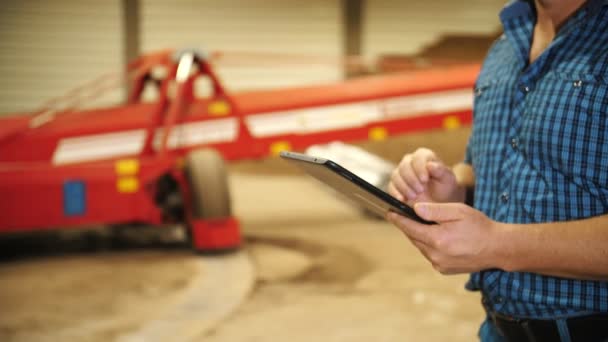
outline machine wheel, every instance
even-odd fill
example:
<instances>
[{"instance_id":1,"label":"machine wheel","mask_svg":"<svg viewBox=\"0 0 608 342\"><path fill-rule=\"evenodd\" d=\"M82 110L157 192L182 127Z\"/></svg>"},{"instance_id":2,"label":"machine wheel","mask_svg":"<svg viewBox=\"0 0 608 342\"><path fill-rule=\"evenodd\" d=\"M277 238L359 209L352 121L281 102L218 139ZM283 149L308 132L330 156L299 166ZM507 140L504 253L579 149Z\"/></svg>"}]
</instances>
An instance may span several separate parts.
<instances>
[{"instance_id":1,"label":"machine wheel","mask_svg":"<svg viewBox=\"0 0 608 342\"><path fill-rule=\"evenodd\" d=\"M199 149L188 154L186 162L186 175L189 182L192 196L192 213L194 218L203 219L225 218L232 216L229 190L226 171L224 161L220 154L212 149Z\"/></svg>"}]
</instances>

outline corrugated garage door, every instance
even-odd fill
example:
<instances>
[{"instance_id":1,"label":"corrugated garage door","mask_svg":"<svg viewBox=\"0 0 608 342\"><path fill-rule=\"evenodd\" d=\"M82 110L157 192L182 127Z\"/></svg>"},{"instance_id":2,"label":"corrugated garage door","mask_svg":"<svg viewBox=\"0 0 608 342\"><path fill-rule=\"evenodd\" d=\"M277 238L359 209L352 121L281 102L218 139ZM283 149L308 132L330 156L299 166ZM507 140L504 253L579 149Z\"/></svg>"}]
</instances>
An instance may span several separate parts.
<instances>
[{"instance_id":1,"label":"corrugated garage door","mask_svg":"<svg viewBox=\"0 0 608 342\"><path fill-rule=\"evenodd\" d=\"M187 47L204 48L210 51L236 51L321 56L340 56L342 52L342 22L340 1L314 0L235 0L221 1L182 0L174 1L152 0L142 0L141 10L142 16L141 41L143 51L167 48L180 48ZM311 65L299 61L285 64L290 58L281 59L269 56L274 62L269 63L259 59L242 59L242 65L238 66L234 64L219 66L217 70L225 85L232 91L236 90L322 83L342 79L343 73L342 68L336 64L322 63Z\"/></svg>"},{"instance_id":2,"label":"corrugated garage door","mask_svg":"<svg viewBox=\"0 0 608 342\"><path fill-rule=\"evenodd\" d=\"M35 109L47 100L103 73L120 70L123 65L121 0L91 1L65 0L3 0L0 9L0 114ZM162 48L198 47L216 51L230 51L319 56L342 56L342 15L339 0L291 0L287 1L273 0L180 1L141 0L141 51L149 51ZM365 2L362 38L364 54L371 55L386 53L414 53L426 45L431 44L445 32L488 33L499 29L497 14L503 4L502 0L468 0L460 3L444 0L432 2L374 0ZM302 58L288 64L288 59L269 56L266 62L257 58L243 59L241 65L226 64L217 69L225 84L232 90L324 83L342 79L343 71L342 66L328 62L308 64ZM104 99L104 103L115 101L123 97L123 90L119 89Z\"/></svg>"},{"instance_id":3,"label":"corrugated garage door","mask_svg":"<svg viewBox=\"0 0 608 342\"><path fill-rule=\"evenodd\" d=\"M2 0L0 7L0 114L36 109L47 100L62 94L74 87L107 72L120 71L123 64L121 42L121 9L119 0L89 1L67 0ZM104 103L115 101L123 96L123 91L119 89L103 99Z\"/></svg>"},{"instance_id":4,"label":"corrugated garage door","mask_svg":"<svg viewBox=\"0 0 608 342\"><path fill-rule=\"evenodd\" d=\"M363 23L363 50L365 55L374 57L380 54L398 53L403 54L415 54L425 47L435 42L445 33L456 34L490 34L501 30L498 14L500 10L505 4L505 0L475 0L453 1L449 0L421 1L373 0L366 2Z\"/></svg>"}]
</instances>

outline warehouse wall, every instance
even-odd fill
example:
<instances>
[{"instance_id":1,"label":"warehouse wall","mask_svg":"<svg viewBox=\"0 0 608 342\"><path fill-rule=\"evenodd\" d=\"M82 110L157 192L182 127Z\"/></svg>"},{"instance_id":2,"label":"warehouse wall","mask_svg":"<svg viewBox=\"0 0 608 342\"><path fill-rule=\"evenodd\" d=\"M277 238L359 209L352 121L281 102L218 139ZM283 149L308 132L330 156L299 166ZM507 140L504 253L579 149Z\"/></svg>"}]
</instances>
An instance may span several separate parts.
<instances>
[{"instance_id":1,"label":"warehouse wall","mask_svg":"<svg viewBox=\"0 0 608 342\"><path fill-rule=\"evenodd\" d=\"M119 69L123 66L121 47L121 13L119 0L90 1L68 0L2 0L0 4L0 113L6 113L32 110L42 105L44 101L62 94L70 89L103 73ZM116 101L123 96L121 88L101 100L106 103Z\"/></svg>"},{"instance_id":2,"label":"warehouse wall","mask_svg":"<svg viewBox=\"0 0 608 342\"><path fill-rule=\"evenodd\" d=\"M243 66L231 64L219 64L217 70L225 85L232 90L286 86L334 81L342 78L342 69L338 65L325 63L307 65L301 61L296 64L289 63L289 56L282 58L273 54L328 56L339 56L342 52L342 25L340 1L314 0L235 0L213 1L182 0L174 1L152 0L142 0L142 50L147 51L169 47L196 47L210 51L240 52L245 51L270 53L267 60L251 56L252 60L242 59Z\"/></svg>"},{"instance_id":3,"label":"warehouse wall","mask_svg":"<svg viewBox=\"0 0 608 342\"><path fill-rule=\"evenodd\" d=\"M395 53L404 54L414 54L435 42L443 35L448 33L477 34L491 34L501 29L498 14L500 10L505 4L505 0L472 0L456 1L446 0L424 1L372 0L368 0L365 5L364 18L364 27L362 41L364 54L373 57L378 55Z\"/></svg>"},{"instance_id":4,"label":"warehouse wall","mask_svg":"<svg viewBox=\"0 0 608 342\"><path fill-rule=\"evenodd\" d=\"M195 47L213 51L269 53L267 58L251 57L218 64L218 72L224 83L231 91L256 88L270 88L331 82L343 79L343 67L330 58L307 63L307 56L338 57L343 54L344 28L340 0L174 0L139 0L140 21L139 32L140 50L144 52L167 48ZM68 90L107 72L120 71L124 62L123 0L86 1L72 0L1 0L0 5L0 114L36 109L48 99L64 94ZM370 57L391 53L415 53L447 33L491 33L500 29L497 14L504 0L468 0L457 2L442 0L428 2L397 0L366 0L364 4L362 31L362 53ZM101 105L123 100L125 89L118 89L101 100ZM292 59L288 55L305 57Z\"/></svg>"}]
</instances>

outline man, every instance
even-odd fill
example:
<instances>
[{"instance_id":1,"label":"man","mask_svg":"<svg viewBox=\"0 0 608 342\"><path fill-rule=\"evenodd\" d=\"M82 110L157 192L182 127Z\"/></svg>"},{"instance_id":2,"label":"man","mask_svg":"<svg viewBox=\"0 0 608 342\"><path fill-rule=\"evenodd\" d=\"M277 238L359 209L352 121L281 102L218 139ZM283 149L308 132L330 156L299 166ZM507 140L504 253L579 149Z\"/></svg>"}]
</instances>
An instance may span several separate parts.
<instances>
[{"instance_id":1,"label":"man","mask_svg":"<svg viewBox=\"0 0 608 342\"><path fill-rule=\"evenodd\" d=\"M389 191L397 198L413 205L419 216L438 223L429 227L392 213L387 218L402 231L439 272L445 274L472 273L466 288L481 291L483 304L489 316L478 332L482 341L608 341L608 0L538 0L511 2L500 13L505 33L491 48L476 83L473 127L464 162L451 168L446 167L434 152L423 148L405 156L392 176Z\"/></svg>"}]
</instances>

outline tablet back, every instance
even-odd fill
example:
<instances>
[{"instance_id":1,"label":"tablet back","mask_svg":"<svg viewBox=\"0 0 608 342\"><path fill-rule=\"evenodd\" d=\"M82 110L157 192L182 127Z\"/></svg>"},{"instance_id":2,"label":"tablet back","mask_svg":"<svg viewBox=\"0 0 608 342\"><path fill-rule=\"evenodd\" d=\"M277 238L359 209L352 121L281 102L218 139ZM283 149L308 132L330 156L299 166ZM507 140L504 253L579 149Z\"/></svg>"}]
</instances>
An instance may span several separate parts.
<instances>
[{"instance_id":1,"label":"tablet back","mask_svg":"<svg viewBox=\"0 0 608 342\"><path fill-rule=\"evenodd\" d=\"M281 152L280 156L284 159L292 163L323 183L328 185L340 193L359 204L380 215L385 217L389 210L393 211L422 223L430 224L431 222L426 221L416 215L412 209L380 189L370 184L356 175L331 160L306 155L292 152Z\"/></svg>"}]
</instances>

